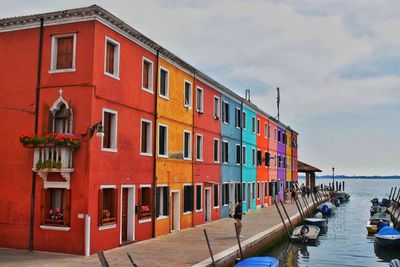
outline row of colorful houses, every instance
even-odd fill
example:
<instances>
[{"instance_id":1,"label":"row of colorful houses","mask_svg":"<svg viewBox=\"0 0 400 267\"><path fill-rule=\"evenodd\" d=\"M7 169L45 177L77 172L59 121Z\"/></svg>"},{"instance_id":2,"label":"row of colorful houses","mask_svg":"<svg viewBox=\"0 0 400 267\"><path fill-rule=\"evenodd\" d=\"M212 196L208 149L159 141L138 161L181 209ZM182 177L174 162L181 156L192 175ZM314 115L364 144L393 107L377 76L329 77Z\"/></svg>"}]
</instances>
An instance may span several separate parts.
<instances>
[{"instance_id":1,"label":"row of colorful houses","mask_svg":"<svg viewBox=\"0 0 400 267\"><path fill-rule=\"evenodd\" d=\"M107 11L97 6L0 20L0 70L1 90L0 117L2 121L1 133L5 141L1 152L0 185L3 189L0 198L0 246L87 255L136 241L144 240L229 216L230 207L242 198L244 212L267 206L282 198L284 190L297 180L297 132L266 113L251 102L249 90L244 98L225 87L135 30Z\"/></svg>"}]
</instances>

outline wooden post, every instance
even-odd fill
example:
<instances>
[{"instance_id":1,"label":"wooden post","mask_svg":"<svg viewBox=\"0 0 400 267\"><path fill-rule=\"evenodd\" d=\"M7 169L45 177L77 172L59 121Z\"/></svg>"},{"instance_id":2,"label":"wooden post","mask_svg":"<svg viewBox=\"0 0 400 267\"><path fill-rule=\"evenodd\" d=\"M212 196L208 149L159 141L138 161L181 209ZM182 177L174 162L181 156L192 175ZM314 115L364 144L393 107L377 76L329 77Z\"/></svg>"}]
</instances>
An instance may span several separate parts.
<instances>
[{"instance_id":1,"label":"wooden post","mask_svg":"<svg viewBox=\"0 0 400 267\"><path fill-rule=\"evenodd\" d=\"M286 225L284 219L278 206L278 203L275 204L275 205L278 211L279 215L281 219L287 234L289 238L289 240L291 240L290 236L291 237Z\"/></svg>"},{"instance_id":2,"label":"wooden post","mask_svg":"<svg viewBox=\"0 0 400 267\"><path fill-rule=\"evenodd\" d=\"M237 226L237 225L236 221L234 224L235 228L236 236L239 248L240 255L240 259L242 260L244 259L241 245L239 233Z\"/></svg>"},{"instance_id":3,"label":"wooden post","mask_svg":"<svg viewBox=\"0 0 400 267\"><path fill-rule=\"evenodd\" d=\"M390 192L389 196L389 200L391 200L392 196L393 187L392 186Z\"/></svg>"},{"instance_id":4,"label":"wooden post","mask_svg":"<svg viewBox=\"0 0 400 267\"><path fill-rule=\"evenodd\" d=\"M102 267L109 267L109 265L104 255L104 252L102 251L101 251L97 252L97 254L98 256Z\"/></svg>"},{"instance_id":5,"label":"wooden post","mask_svg":"<svg viewBox=\"0 0 400 267\"><path fill-rule=\"evenodd\" d=\"M313 192L309 195L311 195L312 202L313 204L313 208L317 207L316 206L315 202L314 201Z\"/></svg>"},{"instance_id":6,"label":"wooden post","mask_svg":"<svg viewBox=\"0 0 400 267\"><path fill-rule=\"evenodd\" d=\"M393 196L397 195L396 194L397 188L397 185L394 190ZM400 189L399 190L400 192Z\"/></svg>"},{"instance_id":7,"label":"wooden post","mask_svg":"<svg viewBox=\"0 0 400 267\"><path fill-rule=\"evenodd\" d=\"M280 201L280 202L287 217L290 225L292 229L293 232L294 228L290 220L290 218L284 205L282 201Z\"/></svg>"},{"instance_id":8,"label":"wooden post","mask_svg":"<svg viewBox=\"0 0 400 267\"><path fill-rule=\"evenodd\" d=\"M343 181L343 191L345 191L345 181Z\"/></svg>"},{"instance_id":9,"label":"wooden post","mask_svg":"<svg viewBox=\"0 0 400 267\"><path fill-rule=\"evenodd\" d=\"M206 230L207 229L203 229L206 240L210 255L211 255L212 263L213 266L215 266L215 263L213 255L209 241L208 236Z\"/></svg>"},{"instance_id":10,"label":"wooden post","mask_svg":"<svg viewBox=\"0 0 400 267\"><path fill-rule=\"evenodd\" d=\"M297 198L295 202L300 214L302 221L304 221L304 217L301 210L297 201L298 201Z\"/></svg>"},{"instance_id":11,"label":"wooden post","mask_svg":"<svg viewBox=\"0 0 400 267\"><path fill-rule=\"evenodd\" d=\"M132 266L137 267L139 266L134 262L132 257L131 256L129 252L127 252L127 255L132 265Z\"/></svg>"}]
</instances>

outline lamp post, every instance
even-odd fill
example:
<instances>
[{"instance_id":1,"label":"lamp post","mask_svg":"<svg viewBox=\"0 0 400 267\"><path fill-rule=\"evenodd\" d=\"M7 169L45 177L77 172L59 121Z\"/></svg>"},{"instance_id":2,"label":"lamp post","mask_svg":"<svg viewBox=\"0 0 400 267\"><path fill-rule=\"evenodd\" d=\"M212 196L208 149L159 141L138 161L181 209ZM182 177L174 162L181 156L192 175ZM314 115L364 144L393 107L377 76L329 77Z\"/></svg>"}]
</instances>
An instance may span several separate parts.
<instances>
[{"instance_id":1,"label":"lamp post","mask_svg":"<svg viewBox=\"0 0 400 267\"><path fill-rule=\"evenodd\" d=\"M333 176L332 174L333 182L333 186L332 187L334 192L335 188L335 184L334 173L335 168L333 167L332 166L332 170Z\"/></svg>"}]
</instances>

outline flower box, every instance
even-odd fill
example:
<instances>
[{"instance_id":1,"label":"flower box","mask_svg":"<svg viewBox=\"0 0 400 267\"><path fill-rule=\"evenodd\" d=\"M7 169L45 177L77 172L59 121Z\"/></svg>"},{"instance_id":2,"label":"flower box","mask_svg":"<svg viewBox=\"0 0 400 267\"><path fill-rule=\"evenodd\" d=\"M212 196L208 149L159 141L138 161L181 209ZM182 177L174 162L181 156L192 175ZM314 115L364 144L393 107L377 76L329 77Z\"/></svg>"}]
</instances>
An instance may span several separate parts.
<instances>
[{"instance_id":1,"label":"flower box","mask_svg":"<svg viewBox=\"0 0 400 267\"><path fill-rule=\"evenodd\" d=\"M79 148L81 143L75 136L68 134L63 134L53 133L45 136L40 137L32 134L21 134L19 138L20 142L22 143L24 147L29 148L36 148L53 147L57 146L60 147L64 147Z\"/></svg>"},{"instance_id":2,"label":"flower box","mask_svg":"<svg viewBox=\"0 0 400 267\"><path fill-rule=\"evenodd\" d=\"M104 225L102 226L106 225L115 224L116 222L116 218L103 218L105 219L101 219L101 225Z\"/></svg>"},{"instance_id":3,"label":"flower box","mask_svg":"<svg viewBox=\"0 0 400 267\"><path fill-rule=\"evenodd\" d=\"M146 219L151 218L152 214L151 212L146 212L144 213L140 213L140 219Z\"/></svg>"},{"instance_id":4,"label":"flower box","mask_svg":"<svg viewBox=\"0 0 400 267\"><path fill-rule=\"evenodd\" d=\"M46 219L45 221L45 225L54 226L66 226L65 220L61 219Z\"/></svg>"}]
</instances>

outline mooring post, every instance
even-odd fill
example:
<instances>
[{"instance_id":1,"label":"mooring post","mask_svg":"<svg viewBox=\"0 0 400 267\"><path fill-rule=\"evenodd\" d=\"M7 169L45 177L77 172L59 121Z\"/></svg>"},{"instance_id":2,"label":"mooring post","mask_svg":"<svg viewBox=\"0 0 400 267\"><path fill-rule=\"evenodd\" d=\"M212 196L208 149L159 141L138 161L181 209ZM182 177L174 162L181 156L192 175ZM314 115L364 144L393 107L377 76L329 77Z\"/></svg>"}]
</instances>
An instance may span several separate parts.
<instances>
[{"instance_id":1,"label":"mooring post","mask_svg":"<svg viewBox=\"0 0 400 267\"><path fill-rule=\"evenodd\" d=\"M239 233L237 226L237 225L236 221L234 224L235 228L236 236L239 248L240 255L240 259L242 260L244 259L241 245Z\"/></svg>"},{"instance_id":2,"label":"mooring post","mask_svg":"<svg viewBox=\"0 0 400 267\"><path fill-rule=\"evenodd\" d=\"M313 209L314 207L315 209L316 205L314 201L313 193L311 193L311 197L313 205Z\"/></svg>"},{"instance_id":3,"label":"mooring post","mask_svg":"<svg viewBox=\"0 0 400 267\"><path fill-rule=\"evenodd\" d=\"M132 257L131 256L129 252L127 252L127 255L132 265L132 266L137 267L139 266L134 262Z\"/></svg>"},{"instance_id":4,"label":"mooring post","mask_svg":"<svg viewBox=\"0 0 400 267\"><path fill-rule=\"evenodd\" d=\"M215 263L213 255L210 244L206 229L203 229L207 244L209 251L212 261L212 265L215 266Z\"/></svg>"},{"instance_id":5,"label":"mooring post","mask_svg":"<svg viewBox=\"0 0 400 267\"><path fill-rule=\"evenodd\" d=\"M395 221L396 227L398 230L400 225L399 219L400 217L400 210Z\"/></svg>"},{"instance_id":6,"label":"mooring post","mask_svg":"<svg viewBox=\"0 0 400 267\"><path fill-rule=\"evenodd\" d=\"M102 266L103 267L109 267L109 265L104 255L104 252L102 251L98 251L100 252L97 252L98 257L100 262Z\"/></svg>"},{"instance_id":7,"label":"mooring post","mask_svg":"<svg viewBox=\"0 0 400 267\"><path fill-rule=\"evenodd\" d=\"M304 217L301 209L300 208L299 203L301 202L297 202L298 200L297 198L295 202L300 214L302 221L304 221Z\"/></svg>"},{"instance_id":8,"label":"mooring post","mask_svg":"<svg viewBox=\"0 0 400 267\"><path fill-rule=\"evenodd\" d=\"M308 209L306 203L305 197L302 196L302 198L304 206L305 213L303 214L308 215Z\"/></svg>"},{"instance_id":9,"label":"mooring post","mask_svg":"<svg viewBox=\"0 0 400 267\"><path fill-rule=\"evenodd\" d=\"M291 240L290 236L291 237L286 225L284 219L278 206L278 203L275 204L275 205L278 211L278 212L283 224L289 239L290 240Z\"/></svg>"},{"instance_id":10,"label":"mooring post","mask_svg":"<svg viewBox=\"0 0 400 267\"><path fill-rule=\"evenodd\" d=\"M393 196L397 195L396 194L397 188L397 185L394 190ZM400 192L400 189L399 190ZM390 199L389 198L389 200L390 200Z\"/></svg>"},{"instance_id":11,"label":"mooring post","mask_svg":"<svg viewBox=\"0 0 400 267\"><path fill-rule=\"evenodd\" d=\"M281 204L286 215L286 217L287 217L292 230L293 232L294 228L291 222L290 218L284 205L282 201L280 201Z\"/></svg>"},{"instance_id":12,"label":"mooring post","mask_svg":"<svg viewBox=\"0 0 400 267\"><path fill-rule=\"evenodd\" d=\"M343 191L345 191L345 181L343 181Z\"/></svg>"},{"instance_id":13,"label":"mooring post","mask_svg":"<svg viewBox=\"0 0 400 267\"><path fill-rule=\"evenodd\" d=\"M390 192L389 196L389 200L391 200L393 188L392 186Z\"/></svg>"},{"instance_id":14,"label":"mooring post","mask_svg":"<svg viewBox=\"0 0 400 267\"><path fill-rule=\"evenodd\" d=\"M400 190L399 188L398 194L396 198L397 203L400 199Z\"/></svg>"}]
</instances>

